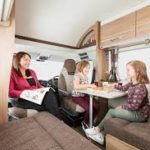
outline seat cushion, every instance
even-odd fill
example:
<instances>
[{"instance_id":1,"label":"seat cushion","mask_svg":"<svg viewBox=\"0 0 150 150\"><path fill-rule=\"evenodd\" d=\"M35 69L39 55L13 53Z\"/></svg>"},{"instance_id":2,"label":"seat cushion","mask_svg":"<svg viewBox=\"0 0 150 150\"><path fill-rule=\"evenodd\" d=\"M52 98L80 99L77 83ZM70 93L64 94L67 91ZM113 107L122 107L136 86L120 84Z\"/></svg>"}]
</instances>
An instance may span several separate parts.
<instances>
[{"instance_id":1,"label":"seat cushion","mask_svg":"<svg viewBox=\"0 0 150 150\"><path fill-rule=\"evenodd\" d=\"M89 141L71 128L55 117L50 114L46 112L41 112L34 116L35 117L26 118L4 124L0 126L0 149L3 150L85 150L83 149L90 150L100 150L99 148L94 145Z\"/></svg>"},{"instance_id":2,"label":"seat cushion","mask_svg":"<svg viewBox=\"0 0 150 150\"><path fill-rule=\"evenodd\" d=\"M63 100L63 104L62 102L63 107L70 111L74 113L76 113L76 105L73 101L71 96L69 97L64 97Z\"/></svg>"},{"instance_id":3,"label":"seat cushion","mask_svg":"<svg viewBox=\"0 0 150 150\"><path fill-rule=\"evenodd\" d=\"M149 139L150 133L150 122L139 123L131 122L122 119L116 118L111 118L106 122L105 127L106 134L110 134L138 148L142 150L149 150L150 142L150 137Z\"/></svg>"},{"instance_id":4,"label":"seat cushion","mask_svg":"<svg viewBox=\"0 0 150 150\"><path fill-rule=\"evenodd\" d=\"M8 108L8 112L10 116L13 116L17 118L23 118L27 117L27 109L25 109L17 107L10 107L12 108Z\"/></svg>"}]
</instances>

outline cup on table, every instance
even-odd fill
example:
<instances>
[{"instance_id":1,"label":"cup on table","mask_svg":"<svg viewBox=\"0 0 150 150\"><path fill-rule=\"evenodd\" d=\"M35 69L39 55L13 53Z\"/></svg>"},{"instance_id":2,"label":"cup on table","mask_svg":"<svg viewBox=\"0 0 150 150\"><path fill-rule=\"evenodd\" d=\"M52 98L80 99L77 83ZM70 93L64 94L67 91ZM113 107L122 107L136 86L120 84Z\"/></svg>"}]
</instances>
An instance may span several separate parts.
<instances>
[{"instance_id":1,"label":"cup on table","mask_svg":"<svg viewBox=\"0 0 150 150\"><path fill-rule=\"evenodd\" d=\"M118 82L118 85L122 86L124 84L122 82Z\"/></svg>"},{"instance_id":2,"label":"cup on table","mask_svg":"<svg viewBox=\"0 0 150 150\"><path fill-rule=\"evenodd\" d=\"M98 86L100 87L103 87L103 83L101 82L100 81Z\"/></svg>"},{"instance_id":3,"label":"cup on table","mask_svg":"<svg viewBox=\"0 0 150 150\"><path fill-rule=\"evenodd\" d=\"M94 81L94 83L98 88L99 84L98 81Z\"/></svg>"},{"instance_id":4,"label":"cup on table","mask_svg":"<svg viewBox=\"0 0 150 150\"><path fill-rule=\"evenodd\" d=\"M102 86L103 84L103 87L107 87L108 86L108 82L103 82Z\"/></svg>"},{"instance_id":5,"label":"cup on table","mask_svg":"<svg viewBox=\"0 0 150 150\"><path fill-rule=\"evenodd\" d=\"M102 83L103 87L103 90L107 90L108 88L108 82L104 82Z\"/></svg>"}]
</instances>

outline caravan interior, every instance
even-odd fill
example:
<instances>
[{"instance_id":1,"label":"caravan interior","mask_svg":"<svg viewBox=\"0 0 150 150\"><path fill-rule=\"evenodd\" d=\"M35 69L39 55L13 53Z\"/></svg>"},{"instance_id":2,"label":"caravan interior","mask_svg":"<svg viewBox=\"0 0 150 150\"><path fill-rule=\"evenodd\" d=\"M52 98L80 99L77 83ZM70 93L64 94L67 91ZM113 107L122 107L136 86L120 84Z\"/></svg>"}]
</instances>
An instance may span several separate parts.
<instances>
[{"instance_id":1,"label":"caravan interior","mask_svg":"<svg viewBox=\"0 0 150 150\"><path fill-rule=\"evenodd\" d=\"M75 0L66 0L62 1L58 0L0 0L0 48L1 52L0 59L0 150L7 150L99 150L150 150L150 88L149 84L150 72L150 0Z\"/></svg>"}]
</instances>

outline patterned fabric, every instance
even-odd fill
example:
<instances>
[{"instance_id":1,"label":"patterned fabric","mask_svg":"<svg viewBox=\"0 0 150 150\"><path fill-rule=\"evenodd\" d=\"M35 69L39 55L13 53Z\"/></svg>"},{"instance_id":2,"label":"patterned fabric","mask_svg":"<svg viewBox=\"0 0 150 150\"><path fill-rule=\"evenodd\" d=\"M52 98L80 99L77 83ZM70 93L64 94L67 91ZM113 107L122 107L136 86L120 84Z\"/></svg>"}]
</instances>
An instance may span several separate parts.
<instances>
[{"instance_id":1,"label":"patterned fabric","mask_svg":"<svg viewBox=\"0 0 150 150\"><path fill-rule=\"evenodd\" d=\"M138 84L134 85L131 83L129 83L123 86L121 85L116 85L115 88L122 91L127 91L128 89L128 100L126 104L122 105L122 108L126 110L135 111L139 111L144 118L148 118L149 116L149 111L150 107L148 98L148 94L145 84Z\"/></svg>"},{"instance_id":2,"label":"patterned fabric","mask_svg":"<svg viewBox=\"0 0 150 150\"><path fill-rule=\"evenodd\" d=\"M82 84L88 84L89 82L88 81L88 77L87 76L83 77L84 76L80 73L76 73L74 76L73 80L79 79L81 85ZM86 95L81 93L78 93L74 87L73 86L72 95L72 96L77 97L82 97Z\"/></svg>"}]
</instances>

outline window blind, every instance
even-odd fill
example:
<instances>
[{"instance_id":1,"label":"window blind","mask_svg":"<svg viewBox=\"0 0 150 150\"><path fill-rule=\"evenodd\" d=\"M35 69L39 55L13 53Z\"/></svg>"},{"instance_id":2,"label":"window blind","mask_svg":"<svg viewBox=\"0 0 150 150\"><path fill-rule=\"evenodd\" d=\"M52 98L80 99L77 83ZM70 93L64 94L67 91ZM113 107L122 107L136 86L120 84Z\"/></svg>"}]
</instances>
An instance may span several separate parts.
<instances>
[{"instance_id":1,"label":"window blind","mask_svg":"<svg viewBox=\"0 0 150 150\"><path fill-rule=\"evenodd\" d=\"M9 18L11 13L12 8L14 1L15 0L0 0L0 22L3 22L8 21Z\"/></svg>"}]
</instances>

